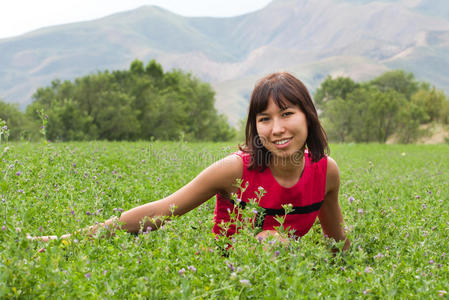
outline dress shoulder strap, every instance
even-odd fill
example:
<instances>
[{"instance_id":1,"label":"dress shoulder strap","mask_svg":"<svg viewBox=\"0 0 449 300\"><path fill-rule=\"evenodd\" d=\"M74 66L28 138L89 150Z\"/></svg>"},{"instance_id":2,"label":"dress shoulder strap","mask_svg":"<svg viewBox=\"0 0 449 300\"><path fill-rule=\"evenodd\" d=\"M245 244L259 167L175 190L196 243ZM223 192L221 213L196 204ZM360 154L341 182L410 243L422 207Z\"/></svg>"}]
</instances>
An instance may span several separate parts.
<instances>
[{"instance_id":1,"label":"dress shoulder strap","mask_svg":"<svg viewBox=\"0 0 449 300\"><path fill-rule=\"evenodd\" d=\"M246 168L249 166L251 159L251 158L250 154L240 150L235 152L234 151L233 155L236 155L242 158L243 162L243 167Z\"/></svg>"}]
</instances>

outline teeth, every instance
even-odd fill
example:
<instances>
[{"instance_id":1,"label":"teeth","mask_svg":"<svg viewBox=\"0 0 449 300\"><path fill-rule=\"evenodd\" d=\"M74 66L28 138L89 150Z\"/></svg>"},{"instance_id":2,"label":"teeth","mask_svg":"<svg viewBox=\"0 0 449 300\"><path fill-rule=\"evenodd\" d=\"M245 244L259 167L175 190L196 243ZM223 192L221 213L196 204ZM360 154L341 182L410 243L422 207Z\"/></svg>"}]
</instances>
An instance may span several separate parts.
<instances>
[{"instance_id":1,"label":"teeth","mask_svg":"<svg viewBox=\"0 0 449 300\"><path fill-rule=\"evenodd\" d=\"M278 145L282 145L288 142L290 140L288 139L284 139L286 140L281 140L274 142L274 143Z\"/></svg>"}]
</instances>

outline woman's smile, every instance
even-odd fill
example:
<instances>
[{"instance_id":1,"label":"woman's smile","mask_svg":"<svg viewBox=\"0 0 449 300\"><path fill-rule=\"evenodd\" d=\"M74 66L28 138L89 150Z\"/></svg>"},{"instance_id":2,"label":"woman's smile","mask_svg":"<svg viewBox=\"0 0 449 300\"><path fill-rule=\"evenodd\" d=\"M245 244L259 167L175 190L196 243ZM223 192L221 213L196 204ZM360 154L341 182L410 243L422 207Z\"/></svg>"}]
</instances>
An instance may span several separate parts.
<instances>
[{"instance_id":1,"label":"woman's smile","mask_svg":"<svg viewBox=\"0 0 449 300\"><path fill-rule=\"evenodd\" d=\"M288 146L292 140L292 138L283 138L285 139L280 139L273 142L271 143L275 144L276 148L281 149L282 149Z\"/></svg>"}]
</instances>

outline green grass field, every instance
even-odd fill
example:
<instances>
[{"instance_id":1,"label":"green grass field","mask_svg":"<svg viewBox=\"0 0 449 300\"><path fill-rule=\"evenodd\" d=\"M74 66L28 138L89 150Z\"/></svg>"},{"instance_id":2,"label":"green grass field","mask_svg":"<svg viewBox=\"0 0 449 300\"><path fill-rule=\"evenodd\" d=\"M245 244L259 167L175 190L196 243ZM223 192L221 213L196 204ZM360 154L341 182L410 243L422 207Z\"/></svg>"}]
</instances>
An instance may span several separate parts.
<instances>
[{"instance_id":1,"label":"green grass field","mask_svg":"<svg viewBox=\"0 0 449 300\"><path fill-rule=\"evenodd\" d=\"M33 144L0 144L0 298L98 298L103 299L126 298L184 298L195 299L266 298L270 299L299 298L449 298L449 145L331 145L331 155L339 165L341 173L340 201L352 245L348 252L332 255L333 242L323 239L319 223L299 241L291 241L289 247L257 242L250 227L233 237L232 248L225 256L212 233L214 198L197 209L164 225L161 230L137 236L121 232L111 239L92 239L78 234L68 241L57 240L46 244L27 240L26 235L63 234L100 222L129 208L167 196L186 183L210 163L236 150L234 145L205 143L128 143L94 142L89 143Z\"/></svg>"}]
</instances>

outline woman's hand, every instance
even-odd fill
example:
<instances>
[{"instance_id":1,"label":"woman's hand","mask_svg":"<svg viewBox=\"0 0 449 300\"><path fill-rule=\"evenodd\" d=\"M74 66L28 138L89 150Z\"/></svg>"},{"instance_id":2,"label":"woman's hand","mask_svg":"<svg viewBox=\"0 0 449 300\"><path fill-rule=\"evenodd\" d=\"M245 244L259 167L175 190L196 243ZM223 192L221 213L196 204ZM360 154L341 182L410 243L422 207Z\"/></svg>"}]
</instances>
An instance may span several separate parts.
<instances>
[{"instance_id":1,"label":"woman's hand","mask_svg":"<svg viewBox=\"0 0 449 300\"><path fill-rule=\"evenodd\" d=\"M85 228L79 231L80 232L92 237L96 235L99 229L105 229L108 236L114 235L115 231L120 228L119 221L117 217L113 217L102 223L91 226ZM59 237L55 235L47 236L32 236L27 233L27 239L34 241L48 242L49 241L59 239L65 240L70 238L72 234L65 234Z\"/></svg>"},{"instance_id":2,"label":"woman's hand","mask_svg":"<svg viewBox=\"0 0 449 300\"><path fill-rule=\"evenodd\" d=\"M279 243L285 246L289 245L289 241L288 237L285 237L278 233L277 231L273 230L264 230L256 235L257 240L261 241L261 242L266 240L267 238L271 237L276 241L281 242Z\"/></svg>"},{"instance_id":3,"label":"woman's hand","mask_svg":"<svg viewBox=\"0 0 449 300\"><path fill-rule=\"evenodd\" d=\"M39 236L35 237L28 234L27 235L27 239L34 241L36 241L49 242L47 241L58 239L58 236L54 235L48 236ZM66 239L70 238L71 235L69 234L65 234L60 237L60 239Z\"/></svg>"}]
</instances>

